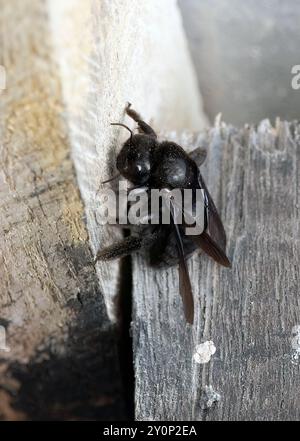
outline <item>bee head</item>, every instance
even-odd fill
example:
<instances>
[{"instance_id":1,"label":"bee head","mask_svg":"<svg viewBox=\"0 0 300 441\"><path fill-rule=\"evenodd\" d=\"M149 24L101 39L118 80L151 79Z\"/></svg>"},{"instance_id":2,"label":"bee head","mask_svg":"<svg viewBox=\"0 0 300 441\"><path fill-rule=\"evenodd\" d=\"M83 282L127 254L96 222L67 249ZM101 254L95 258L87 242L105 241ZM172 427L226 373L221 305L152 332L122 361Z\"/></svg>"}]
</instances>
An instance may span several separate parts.
<instances>
[{"instance_id":1,"label":"bee head","mask_svg":"<svg viewBox=\"0 0 300 441\"><path fill-rule=\"evenodd\" d=\"M156 141L152 136L141 134L134 134L127 126L123 126L130 131L131 135L129 139L124 144L120 152L117 157L116 166L121 175L136 185L142 185L148 182L150 176L152 151L156 145Z\"/></svg>"}]
</instances>

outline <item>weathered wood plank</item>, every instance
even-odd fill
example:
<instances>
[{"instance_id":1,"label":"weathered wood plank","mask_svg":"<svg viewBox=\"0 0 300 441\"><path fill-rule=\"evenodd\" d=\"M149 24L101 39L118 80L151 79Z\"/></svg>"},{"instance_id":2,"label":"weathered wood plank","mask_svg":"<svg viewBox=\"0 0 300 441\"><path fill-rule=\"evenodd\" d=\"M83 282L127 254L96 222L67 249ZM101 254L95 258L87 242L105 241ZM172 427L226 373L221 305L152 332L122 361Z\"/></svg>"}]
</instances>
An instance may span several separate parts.
<instances>
[{"instance_id":1,"label":"weathered wood plank","mask_svg":"<svg viewBox=\"0 0 300 441\"><path fill-rule=\"evenodd\" d=\"M99 192L101 182L115 173L115 162L116 154L127 133L121 128L111 127L110 122L124 122L124 111L127 101L131 101L147 120L155 119L157 126L162 129L183 128L195 130L205 126L206 120L201 107L201 99L185 39L178 9L175 0L155 0L151 2L136 0L125 2L118 0L48 0L54 46L60 71L61 83L66 106L72 152L80 190L84 202L91 247L95 254L100 248L116 239L118 232L100 224L97 215L99 207ZM97 264L97 272L100 285L104 294L109 316L113 321L116 317L115 296L117 291L115 274L118 274L119 262L108 263ZM131 126L133 121L125 120Z\"/></svg>"},{"instance_id":2,"label":"weathered wood plank","mask_svg":"<svg viewBox=\"0 0 300 441\"><path fill-rule=\"evenodd\" d=\"M140 255L134 261L134 301L133 332L136 385L136 419L144 420L291 420L300 418L300 396L299 329L300 319L299 296L299 196L300 126L296 123L277 122L275 129L264 120L257 129L250 127L238 130L220 123L197 140L178 135L177 140L188 148L208 144L208 157L203 167L203 174L222 217L228 237L228 253L233 263L231 271L220 267L202 254L193 256L189 263L195 297L196 310L194 327L185 324L178 288L177 268L167 270L151 270ZM197 345L212 340L217 350L208 363L198 364L193 359Z\"/></svg>"},{"instance_id":3,"label":"weathered wood plank","mask_svg":"<svg viewBox=\"0 0 300 441\"><path fill-rule=\"evenodd\" d=\"M133 100L149 118L155 116L163 126L200 128L207 122L201 110L201 101L175 1L144 3L136 0L130 3L93 0L14 0L7 2L1 1L1 62L7 70L7 90L1 96L1 180L0 184L1 200L0 222L4 232L0 239L1 263L0 299L1 307L0 333L5 328L10 352L0 351L1 360L0 391L0 411L2 419L77 418L121 418L124 413L117 359L114 328L110 322L116 318L114 303L119 287L120 263L97 266L97 275L92 262L95 251L108 240L115 239L116 233L99 225L97 218L98 201L97 194L101 181L112 172L120 131L110 129L109 122L122 120L126 100ZM70 155L72 150L79 184L85 207L81 203ZM147 63L150 52L155 63ZM180 61L181 70L175 68L175 61ZM137 15L139 19L136 26L131 26ZM168 28L167 23L172 23L172 34ZM148 28L153 30L149 40ZM154 92L149 97L149 86ZM166 63L155 62L164 58Z\"/></svg>"},{"instance_id":4,"label":"weathered wood plank","mask_svg":"<svg viewBox=\"0 0 300 441\"><path fill-rule=\"evenodd\" d=\"M62 115L63 109L59 73L53 58L46 2L42 0L15 0L8 2L2 1L0 18L1 38L1 62L7 70L7 88L0 96L0 119L1 152L0 161L0 309L0 324L6 331L9 352L3 351L3 339L0 343L0 419L97 419L121 418L125 415L122 398L114 331L110 325L94 266L84 219L84 212L78 191L71 159L68 132Z\"/></svg>"}]
</instances>

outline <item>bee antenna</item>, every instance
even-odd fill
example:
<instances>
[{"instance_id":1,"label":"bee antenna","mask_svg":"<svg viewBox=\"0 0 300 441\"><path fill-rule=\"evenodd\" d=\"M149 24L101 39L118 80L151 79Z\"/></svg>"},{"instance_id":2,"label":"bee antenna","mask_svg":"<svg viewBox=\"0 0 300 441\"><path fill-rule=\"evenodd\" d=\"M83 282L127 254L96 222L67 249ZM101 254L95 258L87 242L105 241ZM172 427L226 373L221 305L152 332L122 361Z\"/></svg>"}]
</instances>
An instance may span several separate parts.
<instances>
[{"instance_id":1,"label":"bee antenna","mask_svg":"<svg viewBox=\"0 0 300 441\"><path fill-rule=\"evenodd\" d=\"M131 135L131 137L130 137L132 141L132 139L133 133L131 129L127 126L125 124L119 123L110 123L110 125L118 126L122 126L123 127L129 131Z\"/></svg>"},{"instance_id":2,"label":"bee antenna","mask_svg":"<svg viewBox=\"0 0 300 441\"><path fill-rule=\"evenodd\" d=\"M120 178L120 173L118 173L118 174L109 179L105 181L101 182L102 185L112 181L118 178L119 176Z\"/></svg>"}]
</instances>

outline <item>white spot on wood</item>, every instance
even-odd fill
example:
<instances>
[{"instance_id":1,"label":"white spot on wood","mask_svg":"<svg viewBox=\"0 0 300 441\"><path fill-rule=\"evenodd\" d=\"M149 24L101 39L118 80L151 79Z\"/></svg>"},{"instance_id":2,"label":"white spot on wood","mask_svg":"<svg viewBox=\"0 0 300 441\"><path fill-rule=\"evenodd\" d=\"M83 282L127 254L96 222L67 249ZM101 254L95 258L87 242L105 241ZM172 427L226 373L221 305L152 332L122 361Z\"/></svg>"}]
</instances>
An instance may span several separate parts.
<instances>
[{"instance_id":1,"label":"white spot on wood","mask_svg":"<svg viewBox=\"0 0 300 441\"><path fill-rule=\"evenodd\" d=\"M213 341L207 341L203 343L196 346L196 351L193 356L193 360L197 363L202 364L208 363L210 360L212 356L216 351L216 348Z\"/></svg>"},{"instance_id":2,"label":"white spot on wood","mask_svg":"<svg viewBox=\"0 0 300 441\"><path fill-rule=\"evenodd\" d=\"M291 344L293 352L292 353L292 361L296 363L299 361L300 357L300 325L297 325L293 327L292 332Z\"/></svg>"}]
</instances>

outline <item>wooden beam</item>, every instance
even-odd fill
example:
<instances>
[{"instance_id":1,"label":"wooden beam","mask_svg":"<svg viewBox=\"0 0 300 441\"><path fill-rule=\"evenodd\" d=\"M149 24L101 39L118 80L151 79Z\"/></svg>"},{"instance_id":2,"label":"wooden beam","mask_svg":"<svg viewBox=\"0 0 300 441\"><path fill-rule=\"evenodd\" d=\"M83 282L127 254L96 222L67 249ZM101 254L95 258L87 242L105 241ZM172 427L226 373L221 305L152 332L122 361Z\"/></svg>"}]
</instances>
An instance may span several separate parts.
<instances>
[{"instance_id":1,"label":"wooden beam","mask_svg":"<svg viewBox=\"0 0 300 441\"><path fill-rule=\"evenodd\" d=\"M102 182L116 173L115 166L116 155L127 134L121 127L110 127L110 122L125 122L133 127L132 121L125 117L125 107L128 100L148 120L154 120L156 129L184 129L199 130L205 126L207 121L201 106L201 99L184 35L179 12L175 0L164 0L121 2L117 0L48 0L52 35L66 109L66 118L68 123L70 140L80 191L84 202L91 247L94 253L116 239L120 233L115 229L107 228L99 223L99 192ZM97 264L97 272L110 319L116 320L115 299L117 288L115 275L118 271L118 262L107 264Z\"/></svg>"},{"instance_id":2,"label":"wooden beam","mask_svg":"<svg viewBox=\"0 0 300 441\"><path fill-rule=\"evenodd\" d=\"M208 146L208 157L203 167L203 175L223 219L228 239L228 254L232 261L231 271L219 266L202 253L196 254L189 262L196 307L195 322L193 327L185 323L181 300L178 290L178 268L166 270L151 270L141 255L134 260L134 313L132 326L136 383L136 419L141 420L298 420L300 416L300 362L299 330L300 320L299 295L299 270L300 262L299 239L299 178L300 152L299 143L300 125L277 121L275 128L267 121L262 121L257 129L249 126L239 130L221 123L197 138L178 134L176 139L181 145L191 149L200 145ZM212 355L211 347L213 343L217 351ZM198 349L200 355L193 358Z\"/></svg>"},{"instance_id":3,"label":"wooden beam","mask_svg":"<svg viewBox=\"0 0 300 441\"><path fill-rule=\"evenodd\" d=\"M1 157L0 168L1 232L0 239L0 325L10 351L3 350L3 337L0 343L0 419L95 419L122 418L125 414L122 396L114 329L109 322L94 266L84 219L83 205L80 198L70 154L68 130L63 117L63 103L57 67L53 61L46 4L43 0L15 0L1 3L0 25L3 41L1 62L7 71L7 87L1 94L0 109Z\"/></svg>"}]
</instances>

